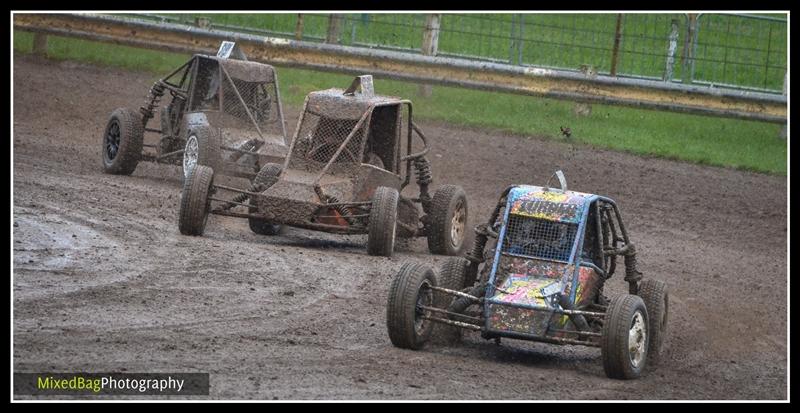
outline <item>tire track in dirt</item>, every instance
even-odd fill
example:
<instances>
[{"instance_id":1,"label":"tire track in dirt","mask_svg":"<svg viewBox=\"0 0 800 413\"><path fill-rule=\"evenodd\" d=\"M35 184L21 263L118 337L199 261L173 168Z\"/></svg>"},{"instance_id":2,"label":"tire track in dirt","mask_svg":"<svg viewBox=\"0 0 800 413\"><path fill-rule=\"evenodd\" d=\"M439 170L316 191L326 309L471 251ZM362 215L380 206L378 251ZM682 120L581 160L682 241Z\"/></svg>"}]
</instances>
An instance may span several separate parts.
<instances>
[{"instance_id":1,"label":"tire track in dirt","mask_svg":"<svg viewBox=\"0 0 800 413\"><path fill-rule=\"evenodd\" d=\"M647 275L668 281L672 303L664 363L639 381L622 382L605 379L597 349L506 341L499 347L468 332L463 347L430 347L416 353L392 347L385 330L385 301L390 280L405 260L441 264L443 257L429 257L423 240L411 241L390 259L366 256L363 237L343 237L292 229L277 237L261 237L250 232L245 221L213 216L204 237L184 237L177 232L177 213L182 180L178 167L141 163L131 178L102 174L99 137L108 116L116 106L139 107L154 76L66 62L60 63L17 55L14 59L14 371L203 371L211 373L211 398L469 398L493 399L630 398L786 398L786 178L640 157L561 142L430 122L420 122L432 144L434 187L447 182L465 187L470 205L470 225L485 219L503 188L512 183L543 183L557 167L565 170L571 189L609 195L618 202L640 256L640 269ZM612 294L625 291L619 273L606 288ZM289 131L297 114L290 110Z\"/></svg>"}]
</instances>

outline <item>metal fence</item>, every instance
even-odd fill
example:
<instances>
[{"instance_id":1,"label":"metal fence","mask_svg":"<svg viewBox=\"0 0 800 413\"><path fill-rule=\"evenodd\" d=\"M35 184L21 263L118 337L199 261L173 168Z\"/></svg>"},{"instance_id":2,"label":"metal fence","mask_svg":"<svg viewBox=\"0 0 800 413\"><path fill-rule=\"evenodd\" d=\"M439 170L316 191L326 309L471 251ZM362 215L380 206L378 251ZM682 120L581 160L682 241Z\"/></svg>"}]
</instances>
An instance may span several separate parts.
<instances>
[{"instance_id":1,"label":"metal fence","mask_svg":"<svg viewBox=\"0 0 800 413\"><path fill-rule=\"evenodd\" d=\"M197 25L197 19L205 19L215 28L303 40L458 57L518 65L591 72L608 75L782 93L787 66L787 21L785 17L738 14L549 14L442 14L432 23L427 14L293 14L145 15L150 18ZM435 44L424 45L426 31L436 31Z\"/></svg>"},{"instance_id":2,"label":"metal fence","mask_svg":"<svg viewBox=\"0 0 800 413\"><path fill-rule=\"evenodd\" d=\"M215 53L222 41L234 41L251 59L283 67L293 67L358 75L369 73L384 78L423 83L422 87L434 84L528 95L586 103L597 103L667 111L785 123L788 97L786 93L767 92L721 87L712 88L704 84L686 84L658 79L646 79L600 74L586 65L583 74L574 70L548 69L529 65L523 58L520 64L481 61L477 58L460 58L437 56L442 15L425 15L421 48L414 52L389 50L385 47L355 47L343 45L347 18L340 15L314 15L319 18L327 18L324 39L318 42L281 38L270 33L266 36L245 32L265 30L256 28L228 29L236 21L211 23L206 17L200 17L190 26L186 26L186 16L179 24L157 16L148 19L92 14L14 14L14 29L34 33L33 52L42 55L47 55L47 36L60 36L181 53ZM627 53L622 39L623 17L617 16L609 71L613 72L626 67L624 57L635 53ZM294 18L295 38L303 38L307 16L275 15L274 20L287 27ZM682 67L674 59L678 49L677 31L673 31L668 46L668 67ZM360 41L358 28L354 37L350 28L350 39ZM511 48L511 57L520 55L519 48ZM696 34L699 22L695 16L693 26ZM263 22L263 16L245 16ZM518 28L526 29L523 16ZM570 44L586 46L577 40ZM449 46L444 41L445 54ZM521 51L530 47L522 44ZM371 30L381 27L374 24ZM393 44L403 44L394 39ZM683 50L692 51L694 46Z\"/></svg>"}]
</instances>

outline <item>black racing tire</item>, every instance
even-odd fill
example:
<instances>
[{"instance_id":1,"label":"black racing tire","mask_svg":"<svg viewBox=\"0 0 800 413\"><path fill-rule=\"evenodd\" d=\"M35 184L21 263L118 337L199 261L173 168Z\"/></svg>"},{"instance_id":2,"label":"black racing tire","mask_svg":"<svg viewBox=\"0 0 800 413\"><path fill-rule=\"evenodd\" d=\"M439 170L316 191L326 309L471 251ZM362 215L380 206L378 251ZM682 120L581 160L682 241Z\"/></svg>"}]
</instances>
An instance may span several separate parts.
<instances>
[{"instance_id":1,"label":"black racing tire","mask_svg":"<svg viewBox=\"0 0 800 413\"><path fill-rule=\"evenodd\" d=\"M659 364L661 360L663 343L666 337L668 316L668 292L666 283L660 280L652 279L645 279L639 286L639 295L644 301L649 317L650 322L648 354L648 363L652 366Z\"/></svg>"},{"instance_id":2,"label":"black racing tire","mask_svg":"<svg viewBox=\"0 0 800 413\"><path fill-rule=\"evenodd\" d=\"M103 138L103 165L105 174L128 175L133 173L137 166L142 154L144 130L142 115L137 111L126 108L119 108L113 111L105 128Z\"/></svg>"},{"instance_id":3,"label":"black racing tire","mask_svg":"<svg viewBox=\"0 0 800 413\"><path fill-rule=\"evenodd\" d=\"M466 287L467 271L469 261L462 257L449 257L443 264L437 278L440 287L452 290L461 291ZM461 328L441 323L437 323L434 328L432 337L432 341L439 344L450 345L458 344L461 340L463 336L463 331ZM436 308L447 309L450 305L457 297L453 295L437 291L434 295L435 299ZM443 318L449 318L444 315L439 315Z\"/></svg>"},{"instance_id":4,"label":"black racing tire","mask_svg":"<svg viewBox=\"0 0 800 413\"><path fill-rule=\"evenodd\" d=\"M435 273L431 268L421 264L413 263L404 263L392 282L389 291L386 317L388 333L391 341L396 347L416 350L422 348L432 335L433 321L420 319L424 312L417 308L418 304L432 306L434 299L433 291L427 287L437 286Z\"/></svg>"},{"instance_id":5,"label":"black racing tire","mask_svg":"<svg viewBox=\"0 0 800 413\"><path fill-rule=\"evenodd\" d=\"M433 254L454 256L459 254L463 246L466 231L468 212L466 196L464 191L460 186L450 185L444 185L437 190L433 197L429 216L430 222L427 238L429 251Z\"/></svg>"},{"instance_id":6,"label":"black racing tire","mask_svg":"<svg viewBox=\"0 0 800 413\"><path fill-rule=\"evenodd\" d=\"M282 166L274 163L266 163L257 174L253 181L253 185L258 192L262 192L276 183L282 170ZM249 226L252 231L257 234L270 236L280 234L283 226L279 224L273 224L263 220L255 218L248 218ZM251 206L249 210L251 214L258 211L254 199L251 195L249 202Z\"/></svg>"},{"instance_id":7,"label":"black racing tire","mask_svg":"<svg viewBox=\"0 0 800 413\"><path fill-rule=\"evenodd\" d=\"M392 256L396 237L399 194L396 189L387 187L378 187L373 195L369 217L368 228L367 253L373 256L384 256L388 257Z\"/></svg>"},{"instance_id":8,"label":"black racing tire","mask_svg":"<svg viewBox=\"0 0 800 413\"><path fill-rule=\"evenodd\" d=\"M639 296L626 294L613 298L607 309L601 337L601 349L604 371L609 378L620 379L634 379L640 377L647 365L648 336L649 328L645 303ZM634 347L637 351L631 352L630 338L632 330L635 338Z\"/></svg>"},{"instance_id":9,"label":"black racing tire","mask_svg":"<svg viewBox=\"0 0 800 413\"><path fill-rule=\"evenodd\" d=\"M222 139L219 133L209 126L199 126L190 130L187 134L183 159L184 178L188 177L190 170L196 165L203 165L211 167L215 171L223 171L222 149L221 151Z\"/></svg>"},{"instance_id":10,"label":"black racing tire","mask_svg":"<svg viewBox=\"0 0 800 413\"><path fill-rule=\"evenodd\" d=\"M181 196L181 200L179 216L179 229L181 234L188 235L198 236L203 234L208 218L211 202L210 197L212 190L214 172L212 168L201 165L196 165L191 171L185 180Z\"/></svg>"}]
</instances>

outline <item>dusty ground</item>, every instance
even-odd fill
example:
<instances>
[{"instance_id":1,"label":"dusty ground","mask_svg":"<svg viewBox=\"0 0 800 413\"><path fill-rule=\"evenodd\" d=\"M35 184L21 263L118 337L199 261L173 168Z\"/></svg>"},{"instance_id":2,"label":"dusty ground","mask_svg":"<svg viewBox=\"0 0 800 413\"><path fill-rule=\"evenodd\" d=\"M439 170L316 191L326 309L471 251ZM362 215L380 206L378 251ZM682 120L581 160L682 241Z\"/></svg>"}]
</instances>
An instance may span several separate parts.
<instances>
[{"instance_id":1,"label":"dusty ground","mask_svg":"<svg viewBox=\"0 0 800 413\"><path fill-rule=\"evenodd\" d=\"M385 330L385 303L390 280L404 261L442 262L426 254L423 241L404 247L391 259L366 256L363 237L344 238L292 229L273 239L252 234L243 220L211 216L205 237L185 237L177 231L177 215L181 181L178 167L143 163L131 177L106 175L101 172L100 137L109 113L117 106L139 107L153 79L150 75L67 63L54 63L17 55L14 59L13 214L14 372L62 371L210 372L212 398L305 399L783 399L787 397L786 178L646 158L518 136L433 123L421 123L433 142L434 183L460 183L468 193L471 219L485 219L502 188L511 183L542 183L557 167L564 170L573 189L604 194L618 200L640 254L640 270L668 282L671 296L669 328L664 364L637 381L616 381L605 378L597 348L559 347L507 340L500 347L469 334L463 347L432 347L416 352L393 348ZM617 276L607 292L624 292L625 284Z\"/></svg>"}]
</instances>

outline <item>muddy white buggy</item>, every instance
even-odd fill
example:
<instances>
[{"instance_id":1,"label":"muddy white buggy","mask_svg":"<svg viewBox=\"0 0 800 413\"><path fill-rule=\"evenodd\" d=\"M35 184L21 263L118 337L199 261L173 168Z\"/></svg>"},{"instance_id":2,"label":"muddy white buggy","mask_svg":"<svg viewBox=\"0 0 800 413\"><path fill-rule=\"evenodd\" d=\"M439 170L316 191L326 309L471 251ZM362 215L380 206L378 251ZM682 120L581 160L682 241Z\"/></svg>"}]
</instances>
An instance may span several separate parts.
<instances>
[{"instance_id":1,"label":"muddy white buggy","mask_svg":"<svg viewBox=\"0 0 800 413\"><path fill-rule=\"evenodd\" d=\"M253 179L264 163L279 162L286 156L286 131L279 93L277 76L272 66L248 60L233 42L223 42L216 56L194 55L191 59L168 75L154 83L143 106L138 111L126 108L117 108L111 115L103 134L103 166L106 173L128 175L132 174L140 161L182 165L185 176L197 163L213 167L217 173ZM160 129L155 129L147 126L158 111L160 115ZM145 134L156 134L157 141L145 140ZM169 103L162 106L161 101L167 92L170 97Z\"/></svg>"},{"instance_id":2,"label":"muddy white buggy","mask_svg":"<svg viewBox=\"0 0 800 413\"><path fill-rule=\"evenodd\" d=\"M429 150L426 137L412 120L412 102L398 98L374 95L371 75L358 76L347 90L334 89L312 92L307 96L288 154L282 165L270 163L262 167L249 190L242 190L214 183L215 169L199 165L190 172L183 188L179 220L180 233L187 235L201 235L204 231L208 214L247 218L253 232L265 235L277 234L282 225L341 234L368 234L367 250L370 255L392 256L396 237L427 237L429 251L435 254L456 255L462 249L468 212L466 196L461 187L443 184L431 197L428 189L432 179L430 163L425 156ZM413 173L419 189L418 195L412 198L400 194L411 181Z\"/></svg>"},{"instance_id":3,"label":"muddy white buggy","mask_svg":"<svg viewBox=\"0 0 800 413\"><path fill-rule=\"evenodd\" d=\"M503 193L488 222L475 227L476 237L472 250L463 257L450 257L437 272L423 264L405 263L391 284L387 309L387 325L391 343L400 348L419 349L430 339L445 344L452 344L460 340L463 329L479 331L483 338L499 341L502 337L550 343L600 347L605 372L610 378L627 379L639 377L648 365L657 363L666 331L668 304L667 286L663 281L643 278L636 266L636 250L628 235L615 202L607 197L567 190L563 174L557 171L562 189L526 185L510 186ZM625 280L629 285L629 292L609 300L603 295L604 282L614 274L619 256L624 258ZM494 247L486 249L490 238Z\"/></svg>"}]
</instances>

